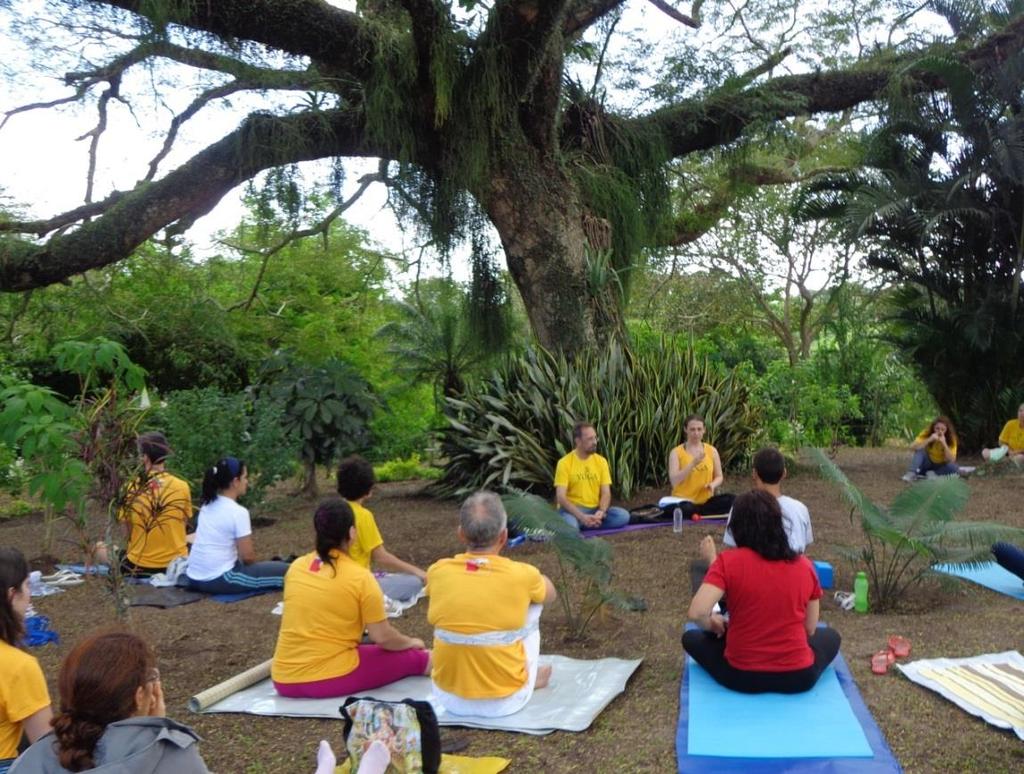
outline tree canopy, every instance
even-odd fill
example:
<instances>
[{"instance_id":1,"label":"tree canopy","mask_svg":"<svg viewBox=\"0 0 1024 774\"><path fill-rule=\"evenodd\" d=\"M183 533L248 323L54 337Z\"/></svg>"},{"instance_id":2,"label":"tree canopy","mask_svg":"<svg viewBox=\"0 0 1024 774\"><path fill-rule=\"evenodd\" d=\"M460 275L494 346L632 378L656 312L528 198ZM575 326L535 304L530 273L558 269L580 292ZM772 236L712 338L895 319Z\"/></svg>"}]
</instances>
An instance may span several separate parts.
<instances>
[{"instance_id":1,"label":"tree canopy","mask_svg":"<svg viewBox=\"0 0 1024 774\"><path fill-rule=\"evenodd\" d=\"M0 290L25 291L122 260L155 234L182 234L234 187L267 170L286 170L302 161L362 157L382 160L373 181L387 184L397 206L415 216L442 251L461 239L473 244L474 285L483 297L496 286L494 257L478 234L488 220L498 230L508 268L541 344L570 352L613 335L621 328L621 295L610 282L595 282L595 255L609 253L615 270L631 264L642 251L693 239L712 225L723 201L693 198L694 185L676 164L730 148L791 118L844 112L896 89L919 91L945 88L942 72L913 66L923 52L941 52L974 73L989 70L1024 42L1024 20L1018 17L990 22L979 37L900 36L902 44L876 37L877 47L862 44L866 28L899 27L918 4L877 2L828 27L831 8L812 12L793 0L783 0L752 10L726 2L695 2L687 12L660 0L654 4L688 32L709 21L720 33L707 55L694 40L661 60L664 78L650 80L645 105L633 109L598 76L615 63L608 47L626 0L497 0L489 5L472 0L362 0L350 11L319 0L255 0L203 3L186 0L50 0L43 11L25 3L26 31L41 12L58 16L62 34L77 42L75 63L62 76L71 93L59 100L22 106L6 115L78 102L94 106L97 126L88 134L89 180L83 205L45 219L0 219ZM188 78L152 76L142 87L131 73L147 66L154 72L200 71L191 102L170 119L161 147L133 188L105 193L94 190L92 179L112 100L133 104L139 88L169 95ZM234 129L172 169L162 169L182 127L213 103L243 93L265 94L265 102ZM780 181L780 173L745 166L738 174L755 184ZM51 66L68 68L67 37L49 50ZM845 30L829 51L814 26ZM619 54L620 75L641 66L637 54ZM578 75L581 62L596 71L593 88L582 87ZM730 57L750 65L742 71L722 65ZM858 50L849 57L834 53L852 44ZM744 40L744 57L736 56L736 40Z\"/></svg>"}]
</instances>

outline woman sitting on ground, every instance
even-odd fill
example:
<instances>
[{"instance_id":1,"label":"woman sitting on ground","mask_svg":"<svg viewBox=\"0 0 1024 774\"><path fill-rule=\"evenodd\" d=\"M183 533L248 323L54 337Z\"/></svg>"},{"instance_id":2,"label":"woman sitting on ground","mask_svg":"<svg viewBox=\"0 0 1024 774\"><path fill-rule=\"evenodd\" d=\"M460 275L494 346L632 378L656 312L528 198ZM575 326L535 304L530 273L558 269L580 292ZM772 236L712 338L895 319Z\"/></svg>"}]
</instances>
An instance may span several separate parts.
<instances>
[{"instance_id":1,"label":"woman sitting on ground","mask_svg":"<svg viewBox=\"0 0 1024 774\"><path fill-rule=\"evenodd\" d=\"M46 681L37 659L19 647L25 633L25 616L30 603L29 568L24 556L17 548L0 548L0 652L0 774L7 772L17 753L23 733L31 744L48 731L51 714L51 706Z\"/></svg>"},{"instance_id":2,"label":"woman sitting on ground","mask_svg":"<svg viewBox=\"0 0 1024 774\"><path fill-rule=\"evenodd\" d=\"M211 594L229 594L282 589L288 563L279 561L257 561L251 535L252 529L248 510L237 503L237 499L247 491L248 477L246 465L235 457L226 457L207 470L202 485L201 507L197 519L197 528L186 572L189 589Z\"/></svg>"},{"instance_id":3,"label":"woman sitting on ground","mask_svg":"<svg viewBox=\"0 0 1024 774\"><path fill-rule=\"evenodd\" d=\"M997 462L1007 457L1020 466L1024 461L1024 402L1017 409L1017 418L1006 421L998 439L1000 445L991 449L983 449L982 456L987 461Z\"/></svg>"},{"instance_id":4,"label":"woman sitting on ground","mask_svg":"<svg viewBox=\"0 0 1024 774\"><path fill-rule=\"evenodd\" d=\"M124 632L108 632L90 636L75 646L64 660L59 677L60 709L53 721L53 730L30 747L11 769L11 774L64 774L68 772L94 771L143 772L147 774L206 774L208 770L198 752L198 736L189 728L166 717L163 692L154 652L147 643L135 634Z\"/></svg>"},{"instance_id":5,"label":"woman sitting on ground","mask_svg":"<svg viewBox=\"0 0 1024 774\"><path fill-rule=\"evenodd\" d=\"M681 499L677 506L682 509L684 518L691 519L695 513L702 516L729 513L734 498L733 494L716 494L724 479L720 457L714 446L703 442L705 424L702 417L692 414L683 422L687 441L671 450L668 460L669 479L672 486L671 497Z\"/></svg>"},{"instance_id":6,"label":"woman sitting on ground","mask_svg":"<svg viewBox=\"0 0 1024 774\"><path fill-rule=\"evenodd\" d=\"M356 537L353 511L345 500L333 498L320 503L314 516L316 550L297 559L291 564L286 577L283 614L271 672L275 688L280 695L291 698L323 698L344 696L382 686L408 676L431 674L431 660L422 640L403 635L387 621L382 591L371 572L354 561L348 552ZM374 644L362 644L364 629Z\"/></svg>"},{"instance_id":7,"label":"woman sitting on ground","mask_svg":"<svg viewBox=\"0 0 1024 774\"><path fill-rule=\"evenodd\" d=\"M910 468L902 479L906 481L912 481L930 474L937 476L957 475L962 471L956 462L958 443L958 436L952 423L946 416L938 416L915 439L910 448L914 451ZM964 473L972 472L974 468L963 468Z\"/></svg>"},{"instance_id":8,"label":"woman sitting on ground","mask_svg":"<svg viewBox=\"0 0 1024 774\"><path fill-rule=\"evenodd\" d=\"M789 545L777 499L765 491L752 491L735 498L730 525L737 549L719 553L693 598L688 615L703 630L687 630L682 637L683 649L721 685L743 693L799 693L810 689L839 652L840 636L834 629L817 628L822 591L814 567L806 557L796 554ZM715 604L728 595L728 618L713 611Z\"/></svg>"}]
</instances>

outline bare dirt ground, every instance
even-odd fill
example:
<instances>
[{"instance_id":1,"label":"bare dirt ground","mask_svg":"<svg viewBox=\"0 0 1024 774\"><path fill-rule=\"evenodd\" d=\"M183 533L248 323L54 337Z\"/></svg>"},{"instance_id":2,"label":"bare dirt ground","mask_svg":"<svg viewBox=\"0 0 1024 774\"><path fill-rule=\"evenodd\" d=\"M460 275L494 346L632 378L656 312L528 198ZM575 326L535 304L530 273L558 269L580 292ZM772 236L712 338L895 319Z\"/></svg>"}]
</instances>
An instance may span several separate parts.
<instances>
[{"instance_id":1,"label":"bare dirt ground","mask_svg":"<svg viewBox=\"0 0 1024 774\"><path fill-rule=\"evenodd\" d=\"M615 612L595 619L584 641L565 642L562 611L556 606L544 615L543 652L581 657L642 657L644 662L626 689L583 734L559 733L544 737L467 730L468 755L499 755L512 759L511 772L675 772L674 740L682 662L679 636L690 597L687 564L705 533L721 538L721 527L695 525L676 535L668 527L612 536L618 587L645 597L649 608L643 613ZM909 772L1024 772L1024 744L1010 732L997 730L893 672L882 677L870 673L869 658L895 632L912 639L914 657L953 657L1024 648L1024 603L967 583L934 581L915 590L897 613L862 615L841 611L827 598L822 615L843 636L843 651L861 691L901 764ZM222 772L312 772L318 739L325 738L341 751L341 722L225 715L191 715L184 707L189 696L271 656L280 619L269 612L281 596L274 593L227 606L208 600L170 610L132 608L129 625L151 640L158 650L170 715L195 727L204 739L201 750L211 770ZM370 503L390 551L422 566L459 549L455 537L456 503L422 497L419 484L382 485ZM835 544L858 545L862 538L835 490L808 468L792 471L785 490L809 506L816 539L808 554L834 563L838 589L851 589L854 569L835 552ZM65 593L33 600L61 636L61 645L34 649L48 677L55 701L58 665L71 644L92 628L113 623L113 611L102 580L92 580ZM258 512L277 521L257 531L254 538L261 557L312 550L311 502L291 498L282 491ZM875 500L886 502L906 485L899 480L907 461L904 451L843 449L836 462ZM972 479L965 518L992 520L1024 527L1024 475ZM0 544L18 546L29 556L38 555L42 530L39 517L31 516L0 524ZM553 575L556 565L548 545L533 543L514 550L513 555ZM423 602L395 622L405 633L431 640ZM745 473L728 476L725 491L739 492L749 487ZM630 504L654 501L659 492L644 492ZM61 543L55 553L74 559L73 549Z\"/></svg>"}]
</instances>

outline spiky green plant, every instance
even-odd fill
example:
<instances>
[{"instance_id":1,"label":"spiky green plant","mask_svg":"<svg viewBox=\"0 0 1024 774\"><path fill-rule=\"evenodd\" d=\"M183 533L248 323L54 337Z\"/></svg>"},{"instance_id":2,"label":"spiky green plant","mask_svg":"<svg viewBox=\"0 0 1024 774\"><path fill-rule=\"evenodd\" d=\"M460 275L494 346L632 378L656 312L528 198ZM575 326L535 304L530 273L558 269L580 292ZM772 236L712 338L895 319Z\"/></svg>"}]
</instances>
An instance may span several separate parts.
<instances>
[{"instance_id":1,"label":"spiky green plant","mask_svg":"<svg viewBox=\"0 0 1024 774\"><path fill-rule=\"evenodd\" d=\"M534 495L507 495L502 498L511 523L530 534L547 534L559 567L558 575L553 580L567 625L567 639L574 640L582 639L589 625L599 610L606 606L632 611L646 610L646 604L642 598L625 594L613 589L613 553L610 543L599 538L583 539L576 530L566 524L556 511L548 502Z\"/></svg>"},{"instance_id":2,"label":"spiky green plant","mask_svg":"<svg viewBox=\"0 0 1024 774\"><path fill-rule=\"evenodd\" d=\"M969 497L969 487L959 477L943 477L919 482L903 490L886 507L875 503L849 480L841 470L818 448L811 453L824 478L837 486L851 507L851 522L859 522L867 543L858 548L839 548L843 556L868 573L873 609L883 610L891 608L912 588L933 572L933 566L940 563L966 567L976 567L991 560L990 547L999 540L1024 541L1024 530L990 522L955 520Z\"/></svg>"},{"instance_id":3,"label":"spiky green plant","mask_svg":"<svg viewBox=\"0 0 1024 774\"><path fill-rule=\"evenodd\" d=\"M487 379L470 385L459 397L445 400L445 413L448 424L441 437L442 455L448 460L443 478L433 489L441 495L459 495L482 488L550 493L556 460L572 448L571 429L576 420L592 421L600 437L599 452L610 461L615 496L628 498L641 487L667 485L667 453L683 440L683 419L694 412L705 417L709 441L717 447L725 466L743 456L757 420L746 383L734 373L726 373L687 350L664 341L640 353L616 345L576 354L573 359L537 348L509 359Z\"/></svg>"}]
</instances>

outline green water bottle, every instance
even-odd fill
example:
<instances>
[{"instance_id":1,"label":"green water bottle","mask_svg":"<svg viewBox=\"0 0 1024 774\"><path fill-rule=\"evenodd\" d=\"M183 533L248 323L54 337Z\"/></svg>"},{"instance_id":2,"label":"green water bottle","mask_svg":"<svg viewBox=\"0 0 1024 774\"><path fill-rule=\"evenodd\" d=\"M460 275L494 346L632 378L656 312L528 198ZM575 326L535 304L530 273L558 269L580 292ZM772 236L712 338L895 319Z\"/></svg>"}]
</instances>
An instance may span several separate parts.
<instances>
[{"instance_id":1,"label":"green water bottle","mask_svg":"<svg viewBox=\"0 0 1024 774\"><path fill-rule=\"evenodd\" d=\"M868 581L865 572L861 571L857 573L854 585L854 610L859 613L867 613L869 605L868 602Z\"/></svg>"}]
</instances>

